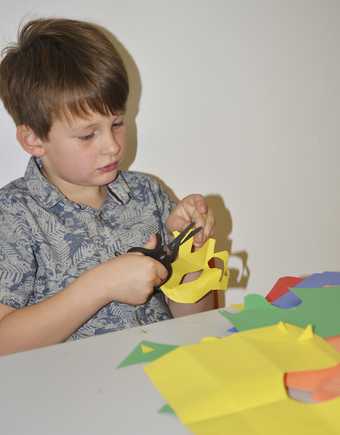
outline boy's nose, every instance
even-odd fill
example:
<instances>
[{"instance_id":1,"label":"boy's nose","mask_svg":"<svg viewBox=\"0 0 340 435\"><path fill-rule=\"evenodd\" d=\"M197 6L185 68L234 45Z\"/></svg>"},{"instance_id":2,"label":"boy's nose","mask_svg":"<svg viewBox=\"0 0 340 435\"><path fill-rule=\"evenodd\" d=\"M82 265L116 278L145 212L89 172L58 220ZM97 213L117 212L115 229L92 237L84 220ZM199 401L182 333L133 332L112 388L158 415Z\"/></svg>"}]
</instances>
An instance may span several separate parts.
<instances>
[{"instance_id":1,"label":"boy's nose","mask_svg":"<svg viewBox=\"0 0 340 435\"><path fill-rule=\"evenodd\" d=\"M102 152L106 154L109 153L114 154L114 155L119 153L121 149L121 145L118 141L117 137L115 136L114 132L111 131L110 133L106 135L103 147L102 148Z\"/></svg>"}]
</instances>

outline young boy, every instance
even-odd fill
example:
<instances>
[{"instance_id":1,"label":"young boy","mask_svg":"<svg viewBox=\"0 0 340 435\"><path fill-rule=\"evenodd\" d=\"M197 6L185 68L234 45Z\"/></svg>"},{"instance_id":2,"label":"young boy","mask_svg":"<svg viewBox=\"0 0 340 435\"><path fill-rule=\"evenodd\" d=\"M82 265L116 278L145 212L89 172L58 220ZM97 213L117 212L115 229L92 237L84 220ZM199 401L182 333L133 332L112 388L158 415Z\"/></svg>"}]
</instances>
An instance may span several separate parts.
<instances>
[{"instance_id":1,"label":"young boy","mask_svg":"<svg viewBox=\"0 0 340 435\"><path fill-rule=\"evenodd\" d=\"M154 178L140 173L118 171L125 146L124 114L129 88L127 74L122 61L108 36L93 24L68 19L42 19L29 22L20 31L17 44L6 48L0 67L0 98L16 124L18 142L31 157L25 175L0 189L0 354L15 352L167 319L175 315L198 311L211 303L209 296L195 305L178 308L177 304L166 301L162 293L153 290L167 278L166 269L157 261L137 253L126 253L129 248L136 246L154 247L156 232L161 234L163 243L167 243L169 231L181 230L191 221L204 228L194 239L195 246L200 247L212 233L213 217L201 195L189 195L177 204L173 203Z\"/></svg>"}]
</instances>

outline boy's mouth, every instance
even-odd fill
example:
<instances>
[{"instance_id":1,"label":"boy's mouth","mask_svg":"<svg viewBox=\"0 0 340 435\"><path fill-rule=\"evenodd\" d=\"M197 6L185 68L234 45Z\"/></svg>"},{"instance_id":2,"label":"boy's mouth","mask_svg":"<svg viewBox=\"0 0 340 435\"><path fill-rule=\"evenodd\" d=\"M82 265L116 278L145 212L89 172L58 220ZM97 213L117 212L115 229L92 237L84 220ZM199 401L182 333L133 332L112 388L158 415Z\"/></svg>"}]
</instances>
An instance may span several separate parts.
<instances>
[{"instance_id":1,"label":"boy's mouth","mask_svg":"<svg viewBox=\"0 0 340 435\"><path fill-rule=\"evenodd\" d=\"M118 161L116 161L98 169L98 171L103 172L110 172L116 170L118 167Z\"/></svg>"}]
</instances>

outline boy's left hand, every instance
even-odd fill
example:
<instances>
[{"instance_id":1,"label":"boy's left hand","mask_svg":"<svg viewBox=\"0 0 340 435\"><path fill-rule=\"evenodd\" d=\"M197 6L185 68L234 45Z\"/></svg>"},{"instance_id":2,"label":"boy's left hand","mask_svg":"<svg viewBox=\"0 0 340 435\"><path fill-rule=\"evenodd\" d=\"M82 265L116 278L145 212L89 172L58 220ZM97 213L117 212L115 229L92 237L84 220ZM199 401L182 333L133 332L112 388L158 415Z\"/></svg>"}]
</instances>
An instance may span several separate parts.
<instances>
[{"instance_id":1,"label":"boy's left hand","mask_svg":"<svg viewBox=\"0 0 340 435\"><path fill-rule=\"evenodd\" d=\"M195 227L202 227L202 230L193 238L193 243L196 248L200 248L204 244L207 239L213 235L214 225L214 217L212 212L209 208L205 199L201 194L191 194L180 201L169 216L166 223L168 228L171 232L176 231L182 231L186 226L192 222L195 222Z\"/></svg>"}]
</instances>

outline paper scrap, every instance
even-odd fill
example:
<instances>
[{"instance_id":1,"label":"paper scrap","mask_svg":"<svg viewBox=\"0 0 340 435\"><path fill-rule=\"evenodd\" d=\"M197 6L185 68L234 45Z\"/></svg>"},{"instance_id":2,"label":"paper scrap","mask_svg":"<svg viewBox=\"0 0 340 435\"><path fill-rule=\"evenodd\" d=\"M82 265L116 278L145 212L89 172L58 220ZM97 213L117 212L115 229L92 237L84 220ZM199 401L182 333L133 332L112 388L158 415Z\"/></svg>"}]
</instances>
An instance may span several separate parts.
<instances>
[{"instance_id":1,"label":"paper scrap","mask_svg":"<svg viewBox=\"0 0 340 435\"><path fill-rule=\"evenodd\" d=\"M316 404L306 404L290 399L287 395L284 383L284 373L290 371L324 369L340 362L340 354L321 338L310 333L311 329L306 332L292 325L282 324L244 332L220 339L207 341L192 345L182 346L145 366L144 369L157 389L183 423L196 435L224 435L228 432L240 435L259 434L291 435L306 433L306 426L309 434L319 434L336 435L340 434L340 421L338 417L340 399Z\"/></svg>"},{"instance_id":2,"label":"paper scrap","mask_svg":"<svg viewBox=\"0 0 340 435\"><path fill-rule=\"evenodd\" d=\"M143 353L146 353L153 352L155 349L149 346L148 346L141 344L141 349Z\"/></svg>"},{"instance_id":3,"label":"paper scrap","mask_svg":"<svg viewBox=\"0 0 340 435\"><path fill-rule=\"evenodd\" d=\"M175 414L174 411L170 406L171 405L166 404L160 408L159 413L166 414L173 414L173 415Z\"/></svg>"},{"instance_id":4,"label":"paper scrap","mask_svg":"<svg viewBox=\"0 0 340 435\"><path fill-rule=\"evenodd\" d=\"M338 336L330 336L326 338L326 341L332 345L336 350L340 352L340 335L336 335Z\"/></svg>"},{"instance_id":5,"label":"paper scrap","mask_svg":"<svg viewBox=\"0 0 340 435\"><path fill-rule=\"evenodd\" d=\"M329 287L327 288L295 288L294 292L302 302L297 306L287 309L281 309L270 304L263 296L256 294L250 294L245 297L245 308L239 313L230 313L225 310L220 311L223 316L230 320L235 327L241 331L275 324L280 321L286 322L303 327L309 324L313 326L315 333L323 337L333 336L340 334L340 317L339 313L340 301L340 287Z\"/></svg>"},{"instance_id":6,"label":"paper scrap","mask_svg":"<svg viewBox=\"0 0 340 435\"><path fill-rule=\"evenodd\" d=\"M275 300L270 303L275 306L281 308L291 308L300 304L301 300L291 291L287 291L286 293L279 297Z\"/></svg>"},{"instance_id":7,"label":"paper scrap","mask_svg":"<svg viewBox=\"0 0 340 435\"><path fill-rule=\"evenodd\" d=\"M266 296L266 299L270 302L276 301L279 298L287 292L290 288L294 287L300 282L304 279L303 278L291 276L286 276L278 279L271 290L270 290Z\"/></svg>"},{"instance_id":8,"label":"paper scrap","mask_svg":"<svg viewBox=\"0 0 340 435\"><path fill-rule=\"evenodd\" d=\"M297 288L314 288L328 286L340 286L340 272L325 272L321 273L316 273L311 275L307 277L295 286Z\"/></svg>"},{"instance_id":9,"label":"paper scrap","mask_svg":"<svg viewBox=\"0 0 340 435\"><path fill-rule=\"evenodd\" d=\"M340 395L340 365L338 365L331 367L318 370L291 372L286 374L285 383L287 387L307 391L312 393L312 399L318 401L328 400Z\"/></svg>"},{"instance_id":10,"label":"paper scrap","mask_svg":"<svg viewBox=\"0 0 340 435\"><path fill-rule=\"evenodd\" d=\"M118 368L126 367L131 365L148 362L152 361L173 350L179 346L147 341L141 341L132 351L118 366Z\"/></svg>"}]
</instances>

